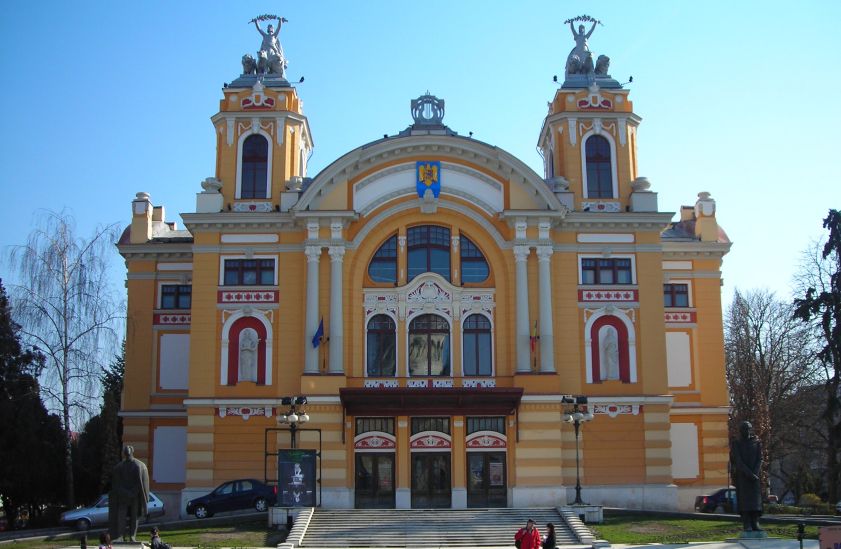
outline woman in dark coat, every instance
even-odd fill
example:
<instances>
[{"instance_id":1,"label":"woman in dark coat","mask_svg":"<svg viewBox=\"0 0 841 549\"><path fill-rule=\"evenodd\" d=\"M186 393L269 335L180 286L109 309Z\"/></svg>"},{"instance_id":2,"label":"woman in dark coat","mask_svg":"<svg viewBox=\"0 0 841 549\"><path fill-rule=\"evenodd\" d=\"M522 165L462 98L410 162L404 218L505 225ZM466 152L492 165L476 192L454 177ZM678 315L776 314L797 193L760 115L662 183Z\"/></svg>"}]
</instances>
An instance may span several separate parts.
<instances>
[{"instance_id":1,"label":"woman in dark coat","mask_svg":"<svg viewBox=\"0 0 841 549\"><path fill-rule=\"evenodd\" d=\"M542 549L555 549L556 545L556 539L555 528L553 523L549 523L546 525L547 529L547 533L542 543Z\"/></svg>"}]
</instances>

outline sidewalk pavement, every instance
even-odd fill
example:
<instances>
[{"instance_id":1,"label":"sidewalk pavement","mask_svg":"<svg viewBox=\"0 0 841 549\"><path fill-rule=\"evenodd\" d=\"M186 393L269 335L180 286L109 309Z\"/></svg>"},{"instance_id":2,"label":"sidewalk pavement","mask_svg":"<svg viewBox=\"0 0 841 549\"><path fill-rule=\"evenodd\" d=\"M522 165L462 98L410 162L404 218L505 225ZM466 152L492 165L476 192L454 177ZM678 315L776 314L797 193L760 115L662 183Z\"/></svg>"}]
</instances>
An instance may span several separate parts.
<instances>
[{"instance_id":1,"label":"sidewalk pavement","mask_svg":"<svg viewBox=\"0 0 841 549\"><path fill-rule=\"evenodd\" d=\"M721 542L705 542L682 544L670 544L666 545L654 544L637 545L623 544L615 544L611 545L611 549L636 549L640 548L655 549L768 549L800 549L800 542L794 539L780 538L766 538L763 539L729 540ZM818 540L803 540L803 549L819 549L819 544Z\"/></svg>"}]
</instances>

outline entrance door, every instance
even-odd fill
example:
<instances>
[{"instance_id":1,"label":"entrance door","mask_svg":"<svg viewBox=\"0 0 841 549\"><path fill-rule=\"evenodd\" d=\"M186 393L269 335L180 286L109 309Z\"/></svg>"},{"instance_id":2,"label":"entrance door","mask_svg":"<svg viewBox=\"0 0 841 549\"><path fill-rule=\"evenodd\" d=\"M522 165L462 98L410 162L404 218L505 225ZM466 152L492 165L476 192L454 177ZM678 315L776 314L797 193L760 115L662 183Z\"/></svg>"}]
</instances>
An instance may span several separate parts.
<instances>
[{"instance_id":1,"label":"entrance door","mask_svg":"<svg viewBox=\"0 0 841 549\"><path fill-rule=\"evenodd\" d=\"M355 508L395 508L394 473L394 466L395 458L393 453L356 453L355 478Z\"/></svg>"},{"instance_id":2,"label":"entrance door","mask_svg":"<svg viewBox=\"0 0 841 549\"><path fill-rule=\"evenodd\" d=\"M467 496L467 507L487 508L492 507L507 507L506 474L506 454L502 452L467 452L468 467Z\"/></svg>"},{"instance_id":3,"label":"entrance door","mask_svg":"<svg viewBox=\"0 0 841 549\"><path fill-rule=\"evenodd\" d=\"M412 456L412 481L411 504L413 509L434 508L451 508L451 465L449 452L414 452Z\"/></svg>"}]
</instances>

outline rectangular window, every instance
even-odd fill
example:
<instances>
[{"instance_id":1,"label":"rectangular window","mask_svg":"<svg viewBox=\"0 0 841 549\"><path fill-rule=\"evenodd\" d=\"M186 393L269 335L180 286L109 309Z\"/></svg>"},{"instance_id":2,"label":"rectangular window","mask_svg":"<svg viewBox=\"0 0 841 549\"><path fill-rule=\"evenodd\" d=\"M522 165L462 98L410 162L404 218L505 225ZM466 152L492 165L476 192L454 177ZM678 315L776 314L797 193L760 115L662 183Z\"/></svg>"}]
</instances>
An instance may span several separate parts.
<instances>
[{"instance_id":1,"label":"rectangular window","mask_svg":"<svg viewBox=\"0 0 841 549\"><path fill-rule=\"evenodd\" d=\"M191 285L161 285L161 296L160 309L191 309Z\"/></svg>"},{"instance_id":2,"label":"rectangular window","mask_svg":"<svg viewBox=\"0 0 841 549\"><path fill-rule=\"evenodd\" d=\"M413 435L427 431L441 432L446 434L450 434L450 417L412 417L411 434Z\"/></svg>"},{"instance_id":3,"label":"rectangular window","mask_svg":"<svg viewBox=\"0 0 841 549\"><path fill-rule=\"evenodd\" d=\"M688 290L688 284L664 284L664 307L689 307Z\"/></svg>"},{"instance_id":4,"label":"rectangular window","mask_svg":"<svg viewBox=\"0 0 841 549\"><path fill-rule=\"evenodd\" d=\"M491 431L505 434L505 417L497 416L499 417L467 417L467 435L468 435L481 431Z\"/></svg>"},{"instance_id":5,"label":"rectangular window","mask_svg":"<svg viewBox=\"0 0 841 549\"><path fill-rule=\"evenodd\" d=\"M600 284L607 285L632 284L631 258L581 258L581 276L582 284Z\"/></svg>"},{"instance_id":6,"label":"rectangular window","mask_svg":"<svg viewBox=\"0 0 841 549\"><path fill-rule=\"evenodd\" d=\"M356 419L356 436L368 432L382 432L393 435L395 434L394 425L394 418L390 417L360 417Z\"/></svg>"},{"instance_id":7,"label":"rectangular window","mask_svg":"<svg viewBox=\"0 0 841 549\"><path fill-rule=\"evenodd\" d=\"M246 286L263 285L274 285L274 279L275 259L226 259L224 262L224 285L242 285Z\"/></svg>"}]
</instances>

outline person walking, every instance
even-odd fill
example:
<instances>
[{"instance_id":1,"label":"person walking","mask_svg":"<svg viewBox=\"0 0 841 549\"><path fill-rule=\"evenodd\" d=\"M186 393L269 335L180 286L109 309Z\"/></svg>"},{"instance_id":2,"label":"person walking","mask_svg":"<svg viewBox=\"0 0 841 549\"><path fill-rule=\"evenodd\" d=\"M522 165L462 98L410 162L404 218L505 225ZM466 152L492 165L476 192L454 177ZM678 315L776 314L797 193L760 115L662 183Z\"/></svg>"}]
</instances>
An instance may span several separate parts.
<instances>
[{"instance_id":1,"label":"person walking","mask_svg":"<svg viewBox=\"0 0 841 549\"><path fill-rule=\"evenodd\" d=\"M541 537L533 519L528 519L525 527L518 530L518 531L515 535L515 546L520 549L541 549Z\"/></svg>"},{"instance_id":2,"label":"person walking","mask_svg":"<svg viewBox=\"0 0 841 549\"><path fill-rule=\"evenodd\" d=\"M556 549L556 539L555 528L553 523L547 523L547 533L542 543L542 549Z\"/></svg>"}]
</instances>

